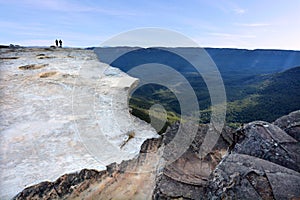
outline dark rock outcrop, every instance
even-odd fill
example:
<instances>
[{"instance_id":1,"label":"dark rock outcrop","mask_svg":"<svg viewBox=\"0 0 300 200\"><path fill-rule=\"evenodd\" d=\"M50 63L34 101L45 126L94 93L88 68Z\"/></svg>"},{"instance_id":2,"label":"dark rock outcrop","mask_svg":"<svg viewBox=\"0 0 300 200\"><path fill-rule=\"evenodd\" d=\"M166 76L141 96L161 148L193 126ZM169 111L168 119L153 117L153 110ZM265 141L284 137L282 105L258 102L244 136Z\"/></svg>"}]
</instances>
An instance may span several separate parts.
<instances>
[{"instance_id":1,"label":"dark rock outcrop","mask_svg":"<svg viewBox=\"0 0 300 200\"><path fill-rule=\"evenodd\" d=\"M227 152L228 147L232 144L233 130L227 127L224 129L215 146L211 152L203 158L199 158L199 151L208 129L208 125L200 125L197 133L192 143L187 151L178 159L174 162L164 167L162 173L158 175L156 186L153 196L154 199L181 199L179 198L188 199L201 199L205 195L207 182L211 173L219 163ZM175 124L169 129L164 136L164 142L166 143L170 142L170 138L173 138L179 128L179 124Z\"/></svg>"},{"instance_id":2,"label":"dark rock outcrop","mask_svg":"<svg viewBox=\"0 0 300 200\"><path fill-rule=\"evenodd\" d=\"M142 146L138 157L118 164L114 163L108 166L106 171L99 172L92 170L83 170L77 173L64 175L54 182L44 182L26 189L17 195L14 199L134 199L262 199L300 199L300 144L297 138L299 131L300 112L296 111L286 116L281 117L272 124L260 121L252 122L235 131L230 128L225 127L212 151L203 158L199 157L200 148L208 128L208 125L200 125L197 134L186 152L175 161L167 165L162 164L165 146L173 139L179 127L179 122L169 128L162 138L146 140Z\"/></svg>"},{"instance_id":3,"label":"dark rock outcrop","mask_svg":"<svg viewBox=\"0 0 300 200\"><path fill-rule=\"evenodd\" d=\"M84 169L79 172L74 173L70 174L66 174L60 177L54 182L43 182L33 186L27 188L17 195L14 199L59 199L71 194L85 190L91 185L103 177L107 172L104 171L100 172L93 170Z\"/></svg>"},{"instance_id":4,"label":"dark rock outcrop","mask_svg":"<svg viewBox=\"0 0 300 200\"><path fill-rule=\"evenodd\" d=\"M288 134L297 140L300 141L300 112L299 110L293 112L288 115L281 117L274 122L274 124L283 130Z\"/></svg>"},{"instance_id":5,"label":"dark rock outcrop","mask_svg":"<svg viewBox=\"0 0 300 200\"><path fill-rule=\"evenodd\" d=\"M213 174L213 177L208 186L210 191L208 197L212 199L286 199L299 198L300 194L299 192L300 182L300 174L295 171L262 159L243 154L233 153L228 156L217 168Z\"/></svg>"},{"instance_id":6,"label":"dark rock outcrop","mask_svg":"<svg viewBox=\"0 0 300 200\"><path fill-rule=\"evenodd\" d=\"M275 125L258 121L247 124L242 130L244 138L236 144L231 153L226 157L221 162L213 173L210 181L208 185L208 198L215 199L296 199L300 197L300 189L300 143L289 135L284 131Z\"/></svg>"},{"instance_id":7,"label":"dark rock outcrop","mask_svg":"<svg viewBox=\"0 0 300 200\"><path fill-rule=\"evenodd\" d=\"M247 124L244 129L245 139L236 145L232 152L238 154L244 154L252 156L263 159L294 170L300 173L300 154L299 156L300 149L299 142L290 136L280 128L274 125L270 124L266 122L258 122L260 121Z\"/></svg>"}]
</instances>

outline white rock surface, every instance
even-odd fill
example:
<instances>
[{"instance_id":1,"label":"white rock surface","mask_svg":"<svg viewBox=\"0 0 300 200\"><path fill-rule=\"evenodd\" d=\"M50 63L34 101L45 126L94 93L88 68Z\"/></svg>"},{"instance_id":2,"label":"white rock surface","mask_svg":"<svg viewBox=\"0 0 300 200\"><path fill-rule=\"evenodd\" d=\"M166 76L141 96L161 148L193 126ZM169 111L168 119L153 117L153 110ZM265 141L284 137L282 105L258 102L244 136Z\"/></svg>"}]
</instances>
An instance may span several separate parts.
<instances>
[{"instance_id":1,"label":"white rock surface","mask_svg":"<svg viewBox=\"0 0 300 200\"><path fill-rule=\"evenodd\" d=\"M47 180L53 181L60 176L66 173L77 171L84 168L103 169L112 162L120 162L125 159L130 159L137 155L141 145L145 139L158 136L154 129L148 124L130 115L127 100L128 91L133 87L137 80L118 70L98 61L92 50L70 49L31 49L27 48L14 50L6 49L0 49L0 172L0 199L9 199L26 187ZM38 69L18 69L27 64L47 65ZM56 72L47 77L40 76L48 72ZM129 139L129 134L135 136Z\"/></svg>"}]
</instances>

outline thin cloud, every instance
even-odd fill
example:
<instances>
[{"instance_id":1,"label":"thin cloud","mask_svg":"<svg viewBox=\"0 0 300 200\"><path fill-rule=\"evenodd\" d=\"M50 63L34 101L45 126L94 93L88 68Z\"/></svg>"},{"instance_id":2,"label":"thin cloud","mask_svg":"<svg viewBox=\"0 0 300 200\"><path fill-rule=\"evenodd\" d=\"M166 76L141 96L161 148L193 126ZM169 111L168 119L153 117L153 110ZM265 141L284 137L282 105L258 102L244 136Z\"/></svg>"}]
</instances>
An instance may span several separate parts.
<instances>
[{"instance_id":1,"label":"thin cloud","mask_svg":"<svg viewBox=\"0 0 300 200\"><path fill-rule=\"evenodd\" d=\"M241 15L246 13L246 10L241 8L236 8L232 10L237 14L240 14Z\"/></svg>"},{"instance_id":2,"label":"thin cloud","mask_svg":"<svg viewBox=\"0 0 300 200\"><path fill-rule=\"evenodd\" d=\"M223 33L210 33L209 35L220 37L229 38L254 38L257 36L253 35L249 35L239 34Z\"/></svg>"},{"instance_id":3,"label":"thin cloud","mask_svg":"<svg viewBox=\"0 0 300 200\"><path fill-rule=\"evenodd\" d=\"M127 16L133 16L137 15L137 13L133 11L126 11L119 9L115 9L105 8L97 6L91 4L89 5L76 2L68 0L42 0L44 1L36 0L24 0L21 2L14 0L10 0L12 1L0 2L2 4L7 4L16 5L33 9L51 11L64 12L68 13L73 12L84 13L91 12L100 13L108 15L118 16L122 15L122 16L126 15Z\"/></svg>"},{"instance_id":4,"label":"thin cloud","mask_svg":"<svg viewBox=\"0 0 300 200\"><path fill-rule=\"evenodd\" d=\"M217 1L211 1L205 2L209 5L218 9L227 14L228 14L232 13L242 15L246 13L247 11L247 10L241 7L237 4L236 3L229 0L221 0Z\"/></svg>"},{"instance_id":5,"label":"thin cloud","mask_svg":"<svg viewBox=\"0 0 300 200\"><path fill-rule=\"evenodd\" d=\"M219 31L220 29L219 27L210 22L206 20L204 20L197 18L190 18L182 17L180 20L181 23L182 21L183 27L189 26L187 27L191 27L196 30L201 31L205 30L210 31ZM185 30L183 29L182 29L183 31Z\"/></svg>"},{"instance_id":6,"label":"thin cloud","mask_svg":"<svg viewBox=\"0 0 300 200\"><path fill-rule=\"evenodd\" d=\"M29 30L34 33L37 32L41 31L45 31L45 26L41 24L37 23L23 23L19 22L5 21L1 21L0 19L0 28L1 26L4 30L3 31L11 32L15 32L20 34L21 35L25 32L23 31Z\"/></svg>"},{"instance_id":7,"label":"thin cloud","mask_svg":"<svg viewBox=\"0 0 300 200\"><path fill-rule=\"evenodd\" d=\"M236 23L234 24L238 26L249 27L264 27L269 26L272 24L264 23Z\"/></svg>"}]
</instances>

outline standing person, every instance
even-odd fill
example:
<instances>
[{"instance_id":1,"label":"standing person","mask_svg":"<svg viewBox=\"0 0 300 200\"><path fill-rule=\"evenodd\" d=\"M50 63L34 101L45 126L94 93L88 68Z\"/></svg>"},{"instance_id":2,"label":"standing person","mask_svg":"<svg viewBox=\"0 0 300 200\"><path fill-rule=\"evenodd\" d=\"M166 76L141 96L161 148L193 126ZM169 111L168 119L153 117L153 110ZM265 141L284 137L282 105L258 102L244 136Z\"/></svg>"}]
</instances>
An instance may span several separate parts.
<instances>
[{"instance_id":1,"label":"standing person","mask_svg":"<svg viewBox=\"0 0 300 200\"><path fill-rule=\"evenodd\" d=\"M55 42L57 48L58 46L58 40L56 38Z\"/></svg>"},{"instance_id":2,"label":"standing person","mask_svg":"<svg viewBox=\"0 0 300 200\"><path fill-rule=\"evenodd\" d=\"M62 40L59 40L60 48L62 48Z\"/></svg>"}]
</instances>

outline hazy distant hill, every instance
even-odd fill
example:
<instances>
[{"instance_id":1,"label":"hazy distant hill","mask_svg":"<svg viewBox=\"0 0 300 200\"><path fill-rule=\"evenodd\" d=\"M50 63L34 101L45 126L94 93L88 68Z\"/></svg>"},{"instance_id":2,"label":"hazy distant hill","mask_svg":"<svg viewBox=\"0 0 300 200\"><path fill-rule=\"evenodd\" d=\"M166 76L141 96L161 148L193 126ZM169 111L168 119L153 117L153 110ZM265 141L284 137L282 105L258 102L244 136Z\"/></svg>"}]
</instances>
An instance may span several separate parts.
<instances>
[{"instance_id":1,"label":"hazy distant hill","mask_svg":"<svg viewBox=\"0 0 300 200\"><path fill-rule=\"evenodd\" d=\"M299 65L300 61L300 51L286 50L267 50L259 49L255 50L235 49L226 49L210 48L205 49L212 58L218 67L221 72L239 71L243 70L242 72L251 74L264 73L272 73L280 71L297 66Z\"/></svg>"},{"instance_id":2,"label":"hazy distant hill","mask_svg":"<svg viewBox=\"0 0 300 200\"><path fill-rule=\"evenodd\" d=\"M204 48L214 61L221 73L233 71L237 71L252 72L248 74L272 73L281 71L300 65L300 51L286 50L265 50L261 49L255 50L238 49L220 48ZM159 62L173 67L181 71L194 71L184 60L172 55L172 53L168 51L168 48L149 48L127 47L109 47L105 48L96 48L99 56L102 61L106 62L108 57L111 55L121 51L131 51L111 64L126 71L132 67L147 62ZM197 55L199 52L197 48L175 48L181 51L190 52L188 53Z\"/></svg>"}]
</instances>

